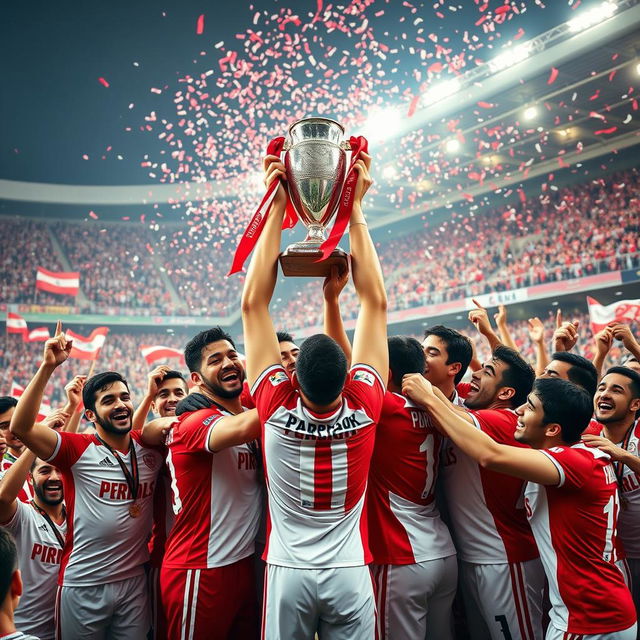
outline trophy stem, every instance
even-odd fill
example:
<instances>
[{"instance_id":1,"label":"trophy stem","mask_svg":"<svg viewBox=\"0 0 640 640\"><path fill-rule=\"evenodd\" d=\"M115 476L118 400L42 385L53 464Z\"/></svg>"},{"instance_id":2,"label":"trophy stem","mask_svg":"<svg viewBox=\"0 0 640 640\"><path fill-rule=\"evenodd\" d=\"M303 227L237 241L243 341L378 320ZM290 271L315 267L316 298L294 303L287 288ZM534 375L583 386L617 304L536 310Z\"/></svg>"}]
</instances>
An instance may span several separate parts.
<instances>
[{"instance_id":1,"label":"trophy stem","mask_svg":"<svg viewBox=\"0 0 640 640\"><path fill-rule=\"evenodd\" d=\"M326 239L323 225L316 224L312 224L307 227L308 232L306 237L305 242L316 243L323 243Z\"/></svg>"}]
</instances>

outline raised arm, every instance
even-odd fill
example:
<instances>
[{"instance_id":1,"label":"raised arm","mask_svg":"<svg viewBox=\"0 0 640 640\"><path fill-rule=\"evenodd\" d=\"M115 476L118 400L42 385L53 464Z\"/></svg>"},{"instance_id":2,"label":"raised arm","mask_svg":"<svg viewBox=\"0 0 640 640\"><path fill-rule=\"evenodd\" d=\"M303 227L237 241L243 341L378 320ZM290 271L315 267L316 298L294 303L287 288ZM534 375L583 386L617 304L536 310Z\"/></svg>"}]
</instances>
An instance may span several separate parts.
<instances>
[{"instance_id":1,"label":"raised arm","mask_svg":"<svg viewBox=\"0 0 640 640\"><path fill-rule=\"evenodd\" d=\"M498 313L494 314L494 317L502 343L506 346L518 351L515 343L508 329L507 314L505 305L499 305L498 309Z\"/></svg>"},{"instance_id":2,"label":"raised arm","mask_svg":"<svg viewBox=\"0 0 640 640\"><path fill-rule=\"evenodd\" d=\"M493 331L487 311L480 303L474 299L471 301L475 304L476 308L471 310L468 317L470 322L474 325L478 332L486 338L489 344L492 353L498 345L499 347L502 343L497 334Z\"/></svg>"},{"instance_id":3,"label":"raised arm","mask_svg":"<svg viewBox=\"0 0 640 640\"><path fill-rule=\"evenodd\" d=\"M67 398L67 402L63 409L70 417L63 427L64 432L76 433L79 425L82 414L80 408L80 404L82 397L82 390L88 376L82 375L76 375L65 387L65 391Z\"/></svg>"},{"instance_id":4,"label":"raised arm","mask_svg":"<svg viewBox=\"0 0 640 640\"><path fill-rule=\"evenodd\" d=\"M339 298L340 294L348 282L349 276L348 269L341 273L335 265L331 271L331 273L325 280L323 287L324 305L323 303L324 325L324 330L325 334L334 339L340 346L343 350L347 358L349 367L351 363L351 345L345 330L339 306Z\"/></svg>"},{"instance_id":5,"label":"raised arm","mask_svg":"<svg viewBox=\"0 0 640 640\"><path fill-rule=\"evenodd\" d=\"M356 186L350 225L350 246L353 280L359 300L360 306L353 342L352 355L353 364L368 364L378 372L385 384L388 376L387 313L387 299L382 272L376 251L369 233L361 205L362 199L372 182L369 172L371 160L368 155L363 154L364 159L358 160L355 166L359 174Z\"/></svg>"},{"instance_id":6,"label":"raised arm","mask_svg":"<svg viewBox=\"0 0 640 640\"><path fill-rule=\"evenodd\" d=\"M8 523L13 517L17 508L17 497L25 482L32 464L36 457L36 455L28 449L25 449L21 455L11 467L6 472L0 481L0 525Z\"/></svg>"},{"instance_id":7,"label":"raised arm","mask_svg":"<svg viewBox=\"0 0 640 640\"><path fill-rule=\"evenodd\" d=\"M283 185L279 185L270 212L248 268L242 296L242 315L245 346L247 380L251 387L263 371L271 365L280 364L280 353L275 331L269 312L269 306L276 283L282 225L286 202L286 195ZM277 156L267 156L264 161L266 174L265 182L268 186L273 180L286 179L286 169Z\"/></svg>"},{"instance_id":8,"label":"raised arm","mask_svg":"<svg viewBox=\"0 0 640 640\"><path fill-rule=\"evenodd\" d=\"M445 405L434 393L431 384L420 374L407 374L403 380L403 393L419 404L425 407L438 422L445 433L461 450L486 468L526 480L547 485L557 485L560 480L560 475L554 463L540 451L499 444L479 429L471 425L461 416Z\"/></svg>"},{"instance_id":9,"label":"raised arm","mask_svg":"<svg viewBox=\"0 0 640 640\"><path fill-rule=\"evenodd\" d=\"M549 358L545 344L544 335L544 325L538 317L528 319L528 327L530 338L535 348L536 357L535 370L536 377L542 375L549 362Z\"/></svg>"},{"instance_id":10,"label":"raised arm","mask_svg":"<svg viewBox=\"0 0 640 640\"><path fill-rule=\"evenodd\" d=\"M602 376L602 372L605 361L613 343L613 335L611 327L607 326L595 335L594 339L596 351L593 362L598 374L598 381Z\"/></svg>"},{"instance_id":11,"label":"raised arm","mask_svg":"<svg viewBox=\"0 0 640 640\"><path fill-rule=\"evenodd\" d=\"M209 435L208 447L210 451L214 453L230 447L250 442L260 437L261 429L257 411L256 409L252 409L233 416L228 416L221 419L215 424Z\"/></svg>"},{"instance_id":12,"label":"raised arm","mask_svg":"<svg viewBox=\"0 0 640 640\"><path fill-rule=\"evenodd\" d=\"M135 411L132 420L132 430L141 430L150 411L153 402L158 391L159 386L167 373L171 368L166 365L160 365L148 374L148 379L147 390L141 402Z\"/></svg>"},{"instance_id":13,"label":"raised arm","mask_svg":"<svg viewBox=\"0 0 640 640\"><path fill-rule=\"evenodd\" d=\"M36 423L39 408L41 404L46 386L54 370L68 358L73 343L66 339L62 331L61 324L58 320L55 336L46 341L42 363L20 398L13 414L10 427L12 432L30 449L39 457L46 460L53 455L59 436L51 429L44 424Z\"/></svg>"}]
</instances>

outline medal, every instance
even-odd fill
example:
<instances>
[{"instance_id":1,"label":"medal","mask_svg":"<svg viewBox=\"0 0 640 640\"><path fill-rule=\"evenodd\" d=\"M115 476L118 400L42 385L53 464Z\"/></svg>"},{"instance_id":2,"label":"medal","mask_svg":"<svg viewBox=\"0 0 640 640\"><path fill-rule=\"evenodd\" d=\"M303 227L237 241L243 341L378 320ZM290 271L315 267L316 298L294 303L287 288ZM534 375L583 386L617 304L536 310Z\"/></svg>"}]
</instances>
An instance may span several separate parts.
<instances>
[{"instance_id":1,"label":"medal","mask_svg":"<svg viewBox=\"0 0 640 640\"><path fill-rule=\"evenodd\" d=\"M140 516L141 512L141 507L139 503L135 502L131 504L130 504L128 508L129 514L132 518L136 518Z\"/></svg>"}]
</instances>

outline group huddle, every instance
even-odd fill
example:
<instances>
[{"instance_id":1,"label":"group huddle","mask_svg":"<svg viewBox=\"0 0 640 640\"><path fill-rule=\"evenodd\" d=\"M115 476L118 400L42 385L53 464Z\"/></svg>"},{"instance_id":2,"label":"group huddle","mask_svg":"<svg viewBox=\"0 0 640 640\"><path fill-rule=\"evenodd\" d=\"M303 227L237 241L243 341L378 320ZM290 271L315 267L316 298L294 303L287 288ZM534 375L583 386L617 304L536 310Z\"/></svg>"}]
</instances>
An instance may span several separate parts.
<instances>
[{"instance_id":1,"label":"group huddle","mask_svg":"<svg viewBox=\"0 0 640 640\"><path fill-rule=\"evenodd\" d=\"M479 364L469 338L440 324L427 330L423 342L404 336L387 337L386 295L379 263L360 204L371 182L367 155L356 163L358 177L350 223L351 274L361 307L351 343L340 317L339 296L350 274L332 271L323 284L325 333L309 337L299 346L287 332L276 332L268 310L275 285L286 196L279 186L247 274L242 299L245 363L230 336L218 327L198 333L184 348L190 381L164 365L151 372L145 397L134 411L127 381L115 371L74 379L67 387L68 404L41 423L36 418L50 375L66 361L72 346L59 323L54 337L46 342L42 363L19 400L0 398L0 433L6 442L0 491L0 636L66 640L106 638L233 639L410 639L637 640L636 608L640 602L640 347L626 325L607 327L600 342L620 336L630 355L624 365L606 370L571 351L575 328L569 321L557 329L557 352L533 368L504 337L492 332L485 309L471 311L470 320L490 342L492 358ZM277 157L265 159L266 183L287 177ZM94 426L89 432L76 433L80 411Z\"/></svg>"}]
</instances>

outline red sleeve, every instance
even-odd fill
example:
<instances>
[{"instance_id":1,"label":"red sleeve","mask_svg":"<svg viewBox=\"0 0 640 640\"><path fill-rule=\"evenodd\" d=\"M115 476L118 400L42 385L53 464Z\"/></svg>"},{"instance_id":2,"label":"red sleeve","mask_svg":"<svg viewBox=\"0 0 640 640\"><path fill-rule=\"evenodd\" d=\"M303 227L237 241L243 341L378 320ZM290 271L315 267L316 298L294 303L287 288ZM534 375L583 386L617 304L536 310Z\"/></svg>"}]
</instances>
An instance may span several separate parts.
<instances>
[{"instance_id":1,"label":"red sleeve","mask_svg":"<svg viewBox=\"0 0 640 640\"><path fill-rule=\"evenodd\" d=\"M246 383L243 386L243 390L241 394L241 405L247 409L252 409L256 407L254 400L251 395L250 389Z\"/></svg>"},{"instance_id":2,"label":"red sleeve","mask_svg":"<svg viewBox=\"0 0 640 640\"><path fill-rule=\"evenodd\" d=\"M272 365L265 370L258 378L251 389L251 393L261 422L264 424L275 411L279 407L285 405L286 401L296 392L284 368L280 365Z\"/></svg>"},{"instance_id":3,"label":"red sleeve","mask_svg":"<svg viewBox=\"0 0 640 640\"><path fill-rule=\"evenodd\" d=\"M356 364L350 369L347 381L342 394L349 398L359 406L365 409L366 413L375 423L379 422L383 404L385 392L385 387L377 371L368 365L360 364Z\"/></svg>"},{"instance_id":4,"label":"red sleeve","mask_svg":"<svg viewBox=\"0 0 640 640\"><path fill-rule=\"evenodd\" d=\"M570 447L553 447L553 448L541 450L543 454L547 455L554 463L560 475L560 481L558 487L579 489L590 479L594 472L595 462L595 458L593 454L586 451L582 452L578 449Z\"/></svg>"},{"instance_id":5,"label":"red sleeve","mask_svg":"<svg viewBox=\"0 0 640 640\"><path fill-rule=\"evenodd\" d=\"M599 436L602 435L603 425L594 419L592 418L589 423L583 434L587 434Z\"/></svg>"},{"instance_id":6,"label":"red sleeve","mask_svg":"<svg viewBox=\"0 0 640 640\"><path fill-rule=\"evenodd\" d=\"M501 444L518 445L514 437L517 418L514 412L508 411L486 409L486 410L471 411L469 412L476 423L476 426L489 436L495 441Z\"/></svg>"},{"instance_id":7,"label":"red sleeve","mask_svg":"<svg viewBox=\"0 0 640 640\"><path fill-rule=\"evenodd\" d=\"M80 457L87 448L95 439L94 434L81 434L56 431L58 437L58 441L53 454L47 461L51 463L61 470L68 470Z\"/></svg>"},{"instance_id":8,"label":"red sleeve","mask_svg":"<svg viewBox=\"0 0 640 640\"><path fill-rule=\"evenodd\" d=\"M187 451L205 451L210 452L208 445L210 432L216 423L225 416L217 407L213 407L184 414L180 417L179 426L173 440L178 439Z\"/></svg>"},{"instance_id":9,"label":"red sleeve","mask_svg":"<svg viewBox=\"0 0 640 640\"><path fill-rule=\"evenodd\" d=\"M456 390L460 398L465 399L466 399L467 396L470 390L470 383L461 382L456 385Z\"/></svg>"}]
</instances>

